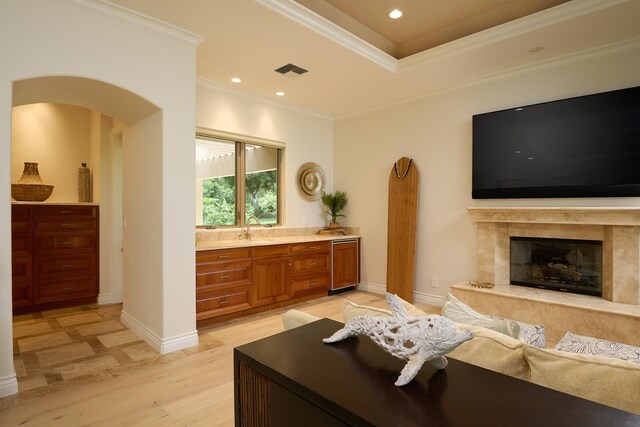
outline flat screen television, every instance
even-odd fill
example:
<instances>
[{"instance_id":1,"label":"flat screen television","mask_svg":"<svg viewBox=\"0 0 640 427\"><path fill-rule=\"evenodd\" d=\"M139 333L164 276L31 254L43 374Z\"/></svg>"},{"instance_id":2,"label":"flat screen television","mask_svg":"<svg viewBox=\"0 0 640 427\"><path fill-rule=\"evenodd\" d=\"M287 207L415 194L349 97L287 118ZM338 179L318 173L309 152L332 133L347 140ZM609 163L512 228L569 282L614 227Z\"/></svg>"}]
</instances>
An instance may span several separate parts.
<instances>
[{"instance_id":1,"label":"flat screen television","mask_svg":"<svg viewBox=\"0 0 640 427\"><path fill-rule=\"evenodd\" d=\"M640 87L625 89L481 114L473 115L473 172L472 195L474 199L500 198L583 197L619 197L640 196Z\"/></svg>"}]
</instances>

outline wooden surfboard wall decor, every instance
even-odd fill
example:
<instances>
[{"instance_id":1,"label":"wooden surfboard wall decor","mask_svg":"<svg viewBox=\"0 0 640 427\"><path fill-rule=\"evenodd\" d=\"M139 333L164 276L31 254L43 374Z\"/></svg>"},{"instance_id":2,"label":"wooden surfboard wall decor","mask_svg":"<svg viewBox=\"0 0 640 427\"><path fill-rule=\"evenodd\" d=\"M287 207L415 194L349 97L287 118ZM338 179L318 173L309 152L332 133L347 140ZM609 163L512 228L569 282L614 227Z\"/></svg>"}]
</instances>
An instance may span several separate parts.
<instances>
[{"instance_id":1,"label":"wooden surfboard wall decor","mask_svg":"<svg viewBox=\"0 0 640 427\"><path fill-rule=\"evenodd\" d=\"M413 303L415 265L419 173L411 158L402 157L395 163L390 175L389 182L388 238L387 255L387 292L395 294L407 301Z\"/></svg>"}]
</instances>

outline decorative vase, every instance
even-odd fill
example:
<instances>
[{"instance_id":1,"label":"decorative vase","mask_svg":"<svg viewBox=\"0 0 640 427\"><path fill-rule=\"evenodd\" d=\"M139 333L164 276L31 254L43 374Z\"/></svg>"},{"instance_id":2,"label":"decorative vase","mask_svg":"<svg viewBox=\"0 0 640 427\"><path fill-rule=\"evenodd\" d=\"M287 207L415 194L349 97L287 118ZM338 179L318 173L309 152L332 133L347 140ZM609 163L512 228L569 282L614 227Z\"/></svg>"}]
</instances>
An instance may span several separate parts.
<instances>
[{"instance_id":1,"label":"decorative vase","mask_svg":"<svg viewBox=\"0 0 640 427\"><path fill-rule=\"evenodd\" d=\"M339 222L334 220L331 220L329 223L329 224L328 228L332 229L336 229L341 228L341 226Z\"/></svg>"},{"instance_id":2,"label":"decorative vase","mask_svg":"<svg viewBox=\"0 0 640 427\"><path fill-rule=\"evenodd\" d=\"M82 163L80 168L78 170L78 202L91 202L91 185L90 168L88 168L86 163Z\"/></svg>"},{"instance_id":3,"label":"decorative vase","mask_svg":"<svg viewBox=\"0 0 640 427\"><path fill-rule=\"evenodd\" d=\"M45 185L40 177L38 167L38 163L32 162L24 162L24 166L23 173L17 184L12 184L11 194L14 199L18 201L46 201L50 196L54 187L53 185Z\"/></svg>"}]
</instances>

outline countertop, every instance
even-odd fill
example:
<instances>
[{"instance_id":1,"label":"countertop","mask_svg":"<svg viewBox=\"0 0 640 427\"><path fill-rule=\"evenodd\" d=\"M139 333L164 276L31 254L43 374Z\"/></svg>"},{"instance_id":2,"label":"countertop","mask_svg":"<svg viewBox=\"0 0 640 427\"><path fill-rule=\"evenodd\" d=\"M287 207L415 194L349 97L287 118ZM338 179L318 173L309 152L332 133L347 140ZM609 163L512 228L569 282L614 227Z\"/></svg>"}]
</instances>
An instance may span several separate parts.
<instances>
[{"instance_id":1,"label":"countertop","mask_svg":"<svg viewBox=\"0 0 640 427\"><path fill-rule=\"evenodd\" d=\"M211 240L198 242L196 246L196 251L231 248L265 246L286 244L308 242L330 241L360 238L362 236L355 234L349 235L310 235L294 236L272 237L257 237L251 240L241 240L237 239L229 240Z\"/></svg>"}]
</instances>

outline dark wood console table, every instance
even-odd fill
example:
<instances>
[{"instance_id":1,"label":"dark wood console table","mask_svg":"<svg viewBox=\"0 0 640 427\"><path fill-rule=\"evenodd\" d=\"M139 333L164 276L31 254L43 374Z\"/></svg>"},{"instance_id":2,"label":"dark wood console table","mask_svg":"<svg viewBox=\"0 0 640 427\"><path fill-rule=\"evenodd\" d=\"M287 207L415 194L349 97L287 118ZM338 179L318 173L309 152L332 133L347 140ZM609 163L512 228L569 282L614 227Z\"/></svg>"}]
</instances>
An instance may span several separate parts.
<instances>
[{"instance_id":1,"label":"dark wood console table","mask_svg":"<svg viewBox=\"0 0 640 427\"><path fill-rule=\"evenodd\" d=\"M638 416L451 359L446 369L440 372L427 363L410 385L398 388L393 384L405 363L387 354L366 337L356 337L331 346L321 342L343 325L327 318L316 322L257 341L234 349L235 401L235 426L469 426L571 426L639 426L640 420Z\"/></svg>"}]
</instances>

